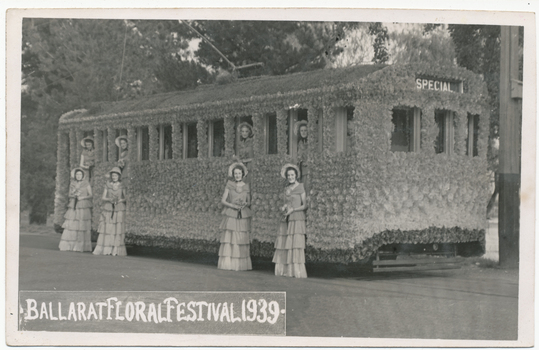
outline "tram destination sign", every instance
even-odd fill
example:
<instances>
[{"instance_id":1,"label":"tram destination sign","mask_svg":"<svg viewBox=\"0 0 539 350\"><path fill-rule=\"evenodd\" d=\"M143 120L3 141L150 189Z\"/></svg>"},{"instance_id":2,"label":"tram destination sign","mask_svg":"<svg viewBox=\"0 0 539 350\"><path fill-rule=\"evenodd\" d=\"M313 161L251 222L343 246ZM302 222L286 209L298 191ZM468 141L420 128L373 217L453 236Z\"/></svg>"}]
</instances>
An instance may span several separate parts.
<instances>
[{"instance_id":1,"label":"tram destination sign","mask_svg":"<svg viewBox=\"0 0 539 350\"><path fill-rule=\"evenodd\" d=\"M443 91L459 93L463 93L463 86L462 82L439 79L424 77L416 77L416 88L419 90L426 90Z\"/></svg>"}]
</instances>

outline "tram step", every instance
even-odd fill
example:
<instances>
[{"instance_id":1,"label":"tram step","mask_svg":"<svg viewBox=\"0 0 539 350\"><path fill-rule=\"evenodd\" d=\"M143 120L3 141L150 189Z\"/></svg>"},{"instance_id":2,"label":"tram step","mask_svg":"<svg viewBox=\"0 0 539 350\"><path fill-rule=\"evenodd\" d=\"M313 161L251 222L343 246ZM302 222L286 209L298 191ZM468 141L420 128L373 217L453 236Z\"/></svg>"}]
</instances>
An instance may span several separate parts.
<instances>
[{"instance_id":1,"label":"tram step","mask_svg":"<svg viewBox=\"0 0 539 350\"><path fill-rule=\"evenodd\" d=\"M458 269L462 267L458 264L437 264L433 265L427 265L405 266L397 266L377 267L373 268L373 272L385 272L408 271L432 270Z\"/></svg>"},{"instance_id":2,"label":"tram step","mask_svg":"<svg viewBox=\"0 0 539 350\"><path fill-rule=\"evenodd\" d=\"M460 268L460 263L464 260L461 258L424 258L420 259L408 259L386 260L373 260L373 272L398 271L421 270L446 269L456 269Z\"/></svg>"}]
</instances>

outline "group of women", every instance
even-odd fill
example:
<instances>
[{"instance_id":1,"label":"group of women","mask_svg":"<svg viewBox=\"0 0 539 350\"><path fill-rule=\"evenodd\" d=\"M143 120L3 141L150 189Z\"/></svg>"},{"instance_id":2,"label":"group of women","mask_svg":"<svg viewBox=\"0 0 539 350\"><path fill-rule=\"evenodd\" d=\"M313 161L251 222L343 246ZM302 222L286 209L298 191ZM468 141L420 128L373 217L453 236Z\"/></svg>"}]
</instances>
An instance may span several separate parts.
<instances>
[{"instance_id":1,"label":"group of women","mask_svg":"<svg viewBox=\"0 0 539 350\"><path fill-rule=\"evenodd\" d=\"M91 228L93 195L91 184L94 176L93 171L95 162L94 141L92 137L85 137L81 142L84 148L82 152L80 166L72 169L68 203L63 226L63 231L59 246L60 251L76 251L81 252L92 251L91 234ZM116 144L121 150L118 166L112 168L108 173L108 180L103 191L100 221L97 230L99 234L96 246L93 250L94 255L127 255L125 244L125 228L124 224L126 207L126 193L121 181L122 171L127 161L127 137L119 136L116 140Z\"/></svg>"},{"instance_id":2,"label":"group of women","mask_svg":"<svg viewBox=\"0 0 539 350\"><path fill-rule=\"evenodd\" d=\"M253 154L252 126L247 123L241 123L238 127L240 141L236 158L237 162L229 167L228 176L233 179L227 182L221 202L225 207L220 228L223 230L220 241L218 268L226 270L252 270L252 265L250 255L250 241L249 237L251 220L250 201L249 168ZM304 163L307 151L307 121L300 121L295 124L294 131L298 137L298 146L297 153L299 166L290 163L283 166L281 170L281 177L286 178L285 195L285 203L280 209L282 214L275 243L275 252L272 260L275 264L275 275L300 278L306 278L307 274L305 266L305 240L306 228L305 224L306 194L304 184L297 181L301 175L301 167L306 170Z\"/></svg>"},{"instance_id":3,"label":"group of women","mask_svg":"<svg viewBox=\"0 0 539 350\"><path fill-rule=\"evenodd\" d=\"M221 201L224 206L223 217L220 227L221 232L218 265L218 269L239 271L252 269L250 254L251 211L250 206L250 183L249 172L253 154L252 125L242 122L238 127L240 141L234 163L228 169L228 178ZM281 170L281 175L286 181L284 192L286 200L280 209L282 214L277 233L273 259L276 275L300 278L307 278L305 264L305 240L306 228L305 224L306 194L304 184L299 182L307 148L307 122L301 121L295 124L294 131L298 137L298 164L285 164ZM59 246L60 250L79 251L92 251L91 237L92 193L91 181L93 177L94 155L93 138L87 137L80 142L84 146L80 166L71 171L68 209L65 215L64 230ZM121 182L122 172L126 166L128 158L127 136L120 136L115 141L120 150L118 165L110 170L102 197L102 205L98 231L99 235L93 254L100 255L126 255L124 222L126 194Z\"/></svg>"}]
</instances>

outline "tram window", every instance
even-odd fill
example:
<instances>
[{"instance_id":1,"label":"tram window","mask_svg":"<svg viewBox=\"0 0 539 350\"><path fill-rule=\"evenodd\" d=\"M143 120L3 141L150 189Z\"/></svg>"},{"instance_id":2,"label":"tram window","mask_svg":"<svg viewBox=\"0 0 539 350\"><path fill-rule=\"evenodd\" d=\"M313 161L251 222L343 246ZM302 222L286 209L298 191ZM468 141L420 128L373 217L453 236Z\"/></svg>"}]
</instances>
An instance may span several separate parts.
<instances>
[{"instance_id":1,"label":"tram window","mask_svg":"<svg viewBox=\"0 0 539 350\"><path fill-rule=\"evenodd\" d=\"M127 129L116 129L115 132L115 139L120 136L126 136L127 134ZM120 151L118 148L116 151L116 161L118 161L120 156Z\"/></svg>"},{"instance_id":2,"label":"tram window","mask_svg":"<svg viewBox=\"0 0 539 350\"><path fill-rule=\"evenodd\" d=\"M208 134L210 135L209 140L209 144L210 156L216 157L220 157L224 156L225 152L224 133L224 120L220 120L214 121L209 124Z\"/></svg>"},{"instance_id":3,"label":"tram window","mask_svg":"<svg viewBox=\"0 0 539 350\"><path fill-rule=\"evenodd\" d=\"M353 107L347 107L346 110L346 152L350 152L352 150L354 143L354 137L355 139L353 120L354 122L354 112L355 108Z\"/></svg>"},{"instance_id":4,"label":"tram window","mask_svg":"<svg viewBox=\"0 0 539 350\"><path fill-rule=\"evenodd\" d=\"M157 128L158 147L157 154L159 160L172 159L172 125L159 125Z\"/></svg>"},{"instance_id":5,"label":"tram window","mask_svg":"<svg viewBox=\"0 0 539 350\"><path fill-rule=\"evenodd\" d=\"M467 133L467 143L466 154L474 157L478 155L477 143L479 132L479 115L474 115L468 114Z\"/></svg>"},{"instance_id":6,"label":"tram window","mask_svg":"<svg viewBox=\"0 0 539 350\"><path fill-rule=\"evenodd\" d=\"M351 123L353 119L354 107L349 106L342 108L337 108L335 111L335 121L336 141L335 145L336 149L336 152L348 152L352 146L353 130Z\"/></svg>"},{"instance_id":7,"label":"tram window","mask_svg":"<svg viewBox=\"0 0 539 350\"><path fill-rule=\"evenodd\" d=\"M277 143L277 122L276 113L270 113L266 115L265 122L265 138L266 154L278 154Z\"/></svg>"},{"instance_id":8,"label":"tram window","mask_svg":"<svg viewBox=\"0 0 539 350\"><path fill-rule=\"evenodd\" d=\"M245 123L249 124L252 128L253 124L252 117L250 116L244 116L242 117L238 117L236 118L235 129L235 154L239 156L242 160L243 159L248 156L245 153L243 156L239 153L243 153L247 152L248 154L248 146L247 148L242 146L242 150L240 150L240 142L242 137L241 133L241 129L239 132L237 129L240 124ZM249 137L250 141L252 146L252 137Z\"/></svg>"},{"instance_id":9,"label":"tram window","mask_svg":"<svg viewBox=\"0 0 539 350\"><path fill-rule=\"evenodd\" d=\"M197 128L197 123L187 123L185 129L184 129L187 135L184 134L185 145L184 149L186 150L185 158L197 158L198 154L197 148L198 150Z\"/></svg>"},{"instance_id":10,"label":"tram window","mask_svg":"<svg viewBox=\"0 0 539 350\"><path fill-rule=\"evenodd\" d=\"M297 156L297 149L298 145L299 135L296 135L294 131L296 122L303 121L307 121L308 117L308 109L290 109L289 112L288 133L289 137L288 147L289 149L289 154L294 157Z\"/></svg>"},{"instance_id":11,"label":"tram window","mask_svg":"<svg viewBox=\"0 0 539 350\"><path fill-rule=\"evenodd\" d=\"M102 131L101 130L102 140L102 161L104 162L108 162L108 130L106 129Z\"/></svg>"},{"instance_id":12,"label":"tram window","mask_svg":"<svg viewBox=\"0 0 539 350\"><path fill-rule=\"evenodd\" d=\"M422 112L419 108L397 107L392 110L392 117L393 129L391 137L391 145L390 150L394 152L418 152L422 146L421 135L421 124Z\"/></svg>"},{"instance_id":13,"label":"tram window","mask_svg":"<svg viewBox=\"0 0 539 350\"><path fill-rule=\"evenodd\" d=\"M137 130L137 157L138 161L150 160L149 159L149 132L148 127L139 127Z\"/></svg>"},{"instance_id":14,"label":"tram window","mask_svg":"<svg viewBox=\"0 0 539 350\"><path fill-rule=\"evenodd\" d=\"M415 127L414 109L408 108L395 108L392 112L392 121L394 128L391 137L391 151L396 152L414 152L414 125Z\"/></svg>"},{"instance_id":15,"label":"tram window","mask_svg":"<svg viewBox=\"0 0 539 350\"><path fill-rule=\"evenodd\" d=\"M449 111L443 110L435 110L435 122L437 125L439 131L435 141L435 153L443 153L452 154L453 150L454 129L453 120L453 113Z\"/></svg>"}]
</instances>

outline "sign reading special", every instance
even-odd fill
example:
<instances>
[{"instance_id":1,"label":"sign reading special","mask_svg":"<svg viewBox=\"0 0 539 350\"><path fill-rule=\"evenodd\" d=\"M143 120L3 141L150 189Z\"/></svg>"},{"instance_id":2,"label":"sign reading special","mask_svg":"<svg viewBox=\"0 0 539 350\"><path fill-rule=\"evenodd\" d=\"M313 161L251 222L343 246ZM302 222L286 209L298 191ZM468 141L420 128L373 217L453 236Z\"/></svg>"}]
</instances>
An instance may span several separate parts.
<instances>
[{"instance_id":1,"label":"sign reading special","mask_svg":"<svg viewBox=\"0 0 539 350\"><path fill-rule=\"evenodd\" d=\"M462 93L462 82L458 82L438 79L422 77L416 77L416 88L419 90L425 90L444 91L451 92Z\"/></svg>"},{"instance_id":2,"label":"sign reading special","mask_svg":"<svg viewBox=\"0 0 539 350\"><path fill-rule=\"evenodd\" d=\"M20 291L19 296L19 331L95 332L205 334L264 335L285 335L286 297L285 292L88 292L60 292Z\"/></svg>"}]
</instances>

